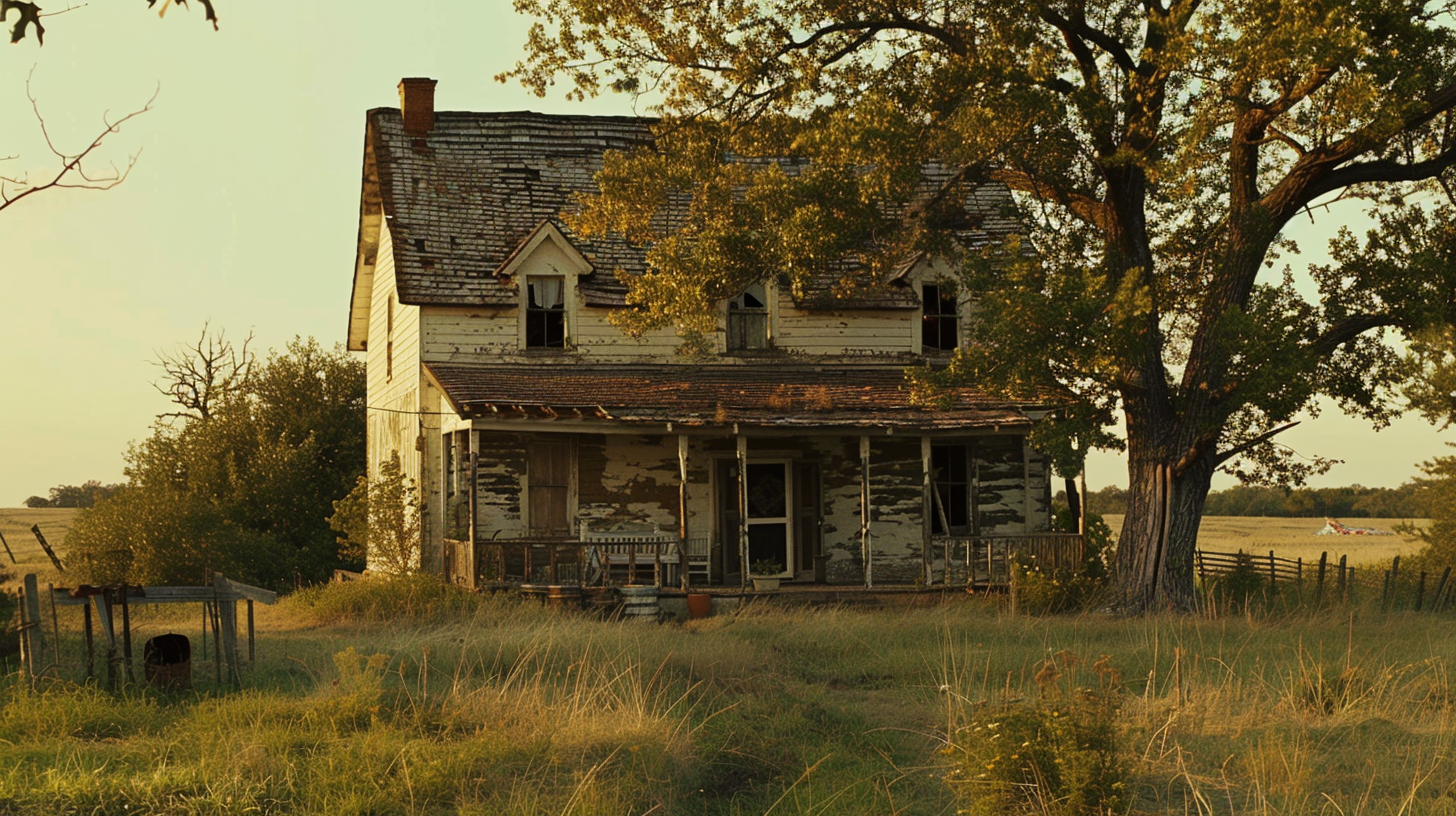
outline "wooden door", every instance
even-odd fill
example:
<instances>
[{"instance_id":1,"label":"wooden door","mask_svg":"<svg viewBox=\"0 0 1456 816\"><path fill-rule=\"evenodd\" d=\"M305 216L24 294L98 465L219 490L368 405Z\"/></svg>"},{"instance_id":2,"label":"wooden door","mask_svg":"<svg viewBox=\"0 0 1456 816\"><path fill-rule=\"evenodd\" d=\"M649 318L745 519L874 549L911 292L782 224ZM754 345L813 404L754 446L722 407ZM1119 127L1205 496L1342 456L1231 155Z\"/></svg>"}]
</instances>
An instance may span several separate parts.
<instances>
[{"instance_id":1,"label":"wooden door","mask_svg":"<svg viewBox=\"0 0 1456 816\"><path fill-rule=\"evenodd\" d=\"M569 537L572 533L570 514L571 488L574 466L574 447L569 440L535 440L528 444L528 534L532 537Z\"/></svg>"}]
</instances>

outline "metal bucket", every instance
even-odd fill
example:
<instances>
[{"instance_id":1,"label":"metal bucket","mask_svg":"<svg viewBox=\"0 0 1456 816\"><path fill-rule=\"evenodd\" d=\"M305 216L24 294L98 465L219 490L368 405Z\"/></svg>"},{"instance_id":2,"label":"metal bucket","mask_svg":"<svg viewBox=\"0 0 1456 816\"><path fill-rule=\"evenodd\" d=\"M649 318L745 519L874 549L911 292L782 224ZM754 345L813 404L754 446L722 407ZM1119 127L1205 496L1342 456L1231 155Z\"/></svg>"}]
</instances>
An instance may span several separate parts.
<instances>
[{"instance_id":1,"label":"metal bucket","mask_svg":"<svg viewBox=\"0 0 1456 816\"><path fill-rule=\"evenodd\" d=\"M171 633L155 636L144 643L144 675L147 682L164 690L181 690L191 688L191 655L190 638L180 634Z\"/></svg>"},{"instance_id":2,"label":"metal bucket","mask_svg":"<svg viewBox=\"0 0 1456 816\"><path fill-rule=\"evenodd\" d=\"M623 619L639 621L657 621L659 607L658 600L659 589L655 586L627 585L618 588L623 602Z\"/></svg>"}]
</instances>

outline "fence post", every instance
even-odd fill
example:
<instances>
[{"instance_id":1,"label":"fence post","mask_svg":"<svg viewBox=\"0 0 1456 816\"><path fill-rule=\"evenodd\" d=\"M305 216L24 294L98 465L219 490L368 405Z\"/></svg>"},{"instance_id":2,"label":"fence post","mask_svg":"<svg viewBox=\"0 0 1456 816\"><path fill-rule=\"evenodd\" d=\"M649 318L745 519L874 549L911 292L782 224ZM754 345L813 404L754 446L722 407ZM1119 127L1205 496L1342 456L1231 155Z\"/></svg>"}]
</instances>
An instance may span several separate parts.
<instances>
[{"instance_id":1,"label":"fence post","mask_svg":"<svg viewBox=\"0 0 1456 816\"><path fill-rule=\"evenodd\" d=\"M1275 563L1275 554L1272 549L1269 553L1269 573L1271 588L1277 583L1277 577Z\"/></svg>"},{"instance_id":2,"label":"fence post","mask_svg":"<svg viewBox=\"0 0 1456 816\"><path fill-rule=\"evenodd\" d=\"M23 658L28 676L33 680L40 674L40 665L37 660L44 660L43 636L38 593L38 583L35 573L24 575L24 587L21 607L22 619L21 623Z\"/></svg>"},{"instance_id":3,"label":"fence post","mask_svg":"<svg viewBox=\"0 0 1456 816\"><path fill-rule=\"evenodd\" d=\"M1444 604L1445 597L1448 586L1448 582L1452 568L1448 565L1443 571L1434 594L1432 608L1432 613L1439 612Z\"/></svg>"},{"instance_id":4,"label":"fence post","mask_svg":"<svg viewBox=\"0 0 1456 816\"><path fill-rule=\"evenodd\" d=\"M1348 581L1349 577L1347 574L1347 556L1342 554L1339 560L1339 574L1338 585L1342 603L1348 603Z\"/></svg>"},{"instance_id":5,"label":"fence post","mask_svg":"<svg viewBox=\"0 0 1456 816\"><path fill-rule=\"evenodd\" d=\"M1316 592L1316 606L1321 605L1323 600L1324 586L1327 567L1328 555L1327 550L1321 553L1317 569Z\"/></svg>"}]
</instances>

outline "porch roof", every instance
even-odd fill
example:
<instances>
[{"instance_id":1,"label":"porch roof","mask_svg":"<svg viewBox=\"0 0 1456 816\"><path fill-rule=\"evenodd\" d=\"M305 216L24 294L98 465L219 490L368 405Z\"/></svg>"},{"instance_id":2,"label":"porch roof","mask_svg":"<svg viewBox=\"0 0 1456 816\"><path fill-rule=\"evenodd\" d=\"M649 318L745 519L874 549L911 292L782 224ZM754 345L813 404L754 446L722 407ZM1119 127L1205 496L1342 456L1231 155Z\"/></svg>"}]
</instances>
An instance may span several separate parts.
<instances>
[{"instance_id":1,"label":"porch roof","mask_svg":"<svg viewBox=\"0 0 1456 816\"><path fill-rule=\"evenodd\" d=\"M690 427L724 427L736 424L752 427L895 428L934 430L1030 426L1028 411L1046 410L1047 406L1001 400L967 387L950 390L942 407L913 405L902 367L886 366L727 365L539 366L519 364L480 365L430 362L425 367L461 417L576 419L624 423L669 423Z\"/></svg>"}]
</instances>

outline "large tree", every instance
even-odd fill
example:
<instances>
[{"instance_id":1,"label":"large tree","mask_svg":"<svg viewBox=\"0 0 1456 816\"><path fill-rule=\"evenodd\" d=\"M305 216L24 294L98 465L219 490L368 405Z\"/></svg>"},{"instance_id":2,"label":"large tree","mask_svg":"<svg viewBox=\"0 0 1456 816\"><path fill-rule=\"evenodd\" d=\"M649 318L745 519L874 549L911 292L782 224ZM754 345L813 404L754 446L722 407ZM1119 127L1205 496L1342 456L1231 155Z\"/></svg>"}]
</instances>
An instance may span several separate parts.
<instances>
[{"instance_id":1,"label":"large tree","mask_svg":"<svg viewBox=\"0 0 1456 816\"><path fill-rule=\"evenodd\" d=\"M202 358L236 360L223 336L204 332L200 342L164 359L173 378L192 378L195 388L163 389L191 413L163 415L150 437L133 446L127 455L127 483L117 495L100 502L77 519L67 540L79 572L95 582L198 582L207 568L244 580L272 586L288 585L296 575L310 582L325 580L335 568L356 565L341 558L329 521L335 501L346 496L364 470L365 388L363 365L341 349L326 351L313 340L298 339L254 365L250 353L242 352L243 367L206 364ZM195 394L208 393L207 411L196 410Z\"/></svg>"},{"instance_id":2,"label":"large tree","mask_svg":"<svg viewBox=\"0 0 1456 816\"><path fill-rule=\"evenodd\" d=\"M1221 466L1255 478L1297 478L1312 465L1279 454L1272 435L1324 397L1379 424L1396 412L1395 389L1428 376L1430 364L1448 362L1455 279L1451 209L1439 203L1456 157L1456 38L1450 4L1420 0L1108 0L1101 3L1012 0L705 0L656 6L629 0L516 0L517 10L535 17L524 60L508 74L541 94L561 80L576 97L610 89L642 95L662 116L654 146L608 159L598 195L584 199L575 226L588 232L621 234L650 246L651 272L629 281L628 329L676 323L689 339L710 329L715 305L770 269L801 289L838 272L846 290L922 251L959 257L980 302L971 339L946 375L1010 393L1067 395L1056 418L1036 435L1065 473L1091 445L1117 444L1106 432L1119 413L1125 422L1129 470L1128 508L1115 564L1129 610L1193 606L1192 551L1211 476ZM1294 218L1327 216L1331 201L1363 198L1375 225L1363 240L1345 232L1332 246L1333 264L1295 271L1279 259L1299 252L1284 232ZM959 245L967 188L997 182L1015 191L1026 240L987 250ZM1394 341L1413 338L1421 355L1402 355Z\"/></svg>"}]
</instances>

